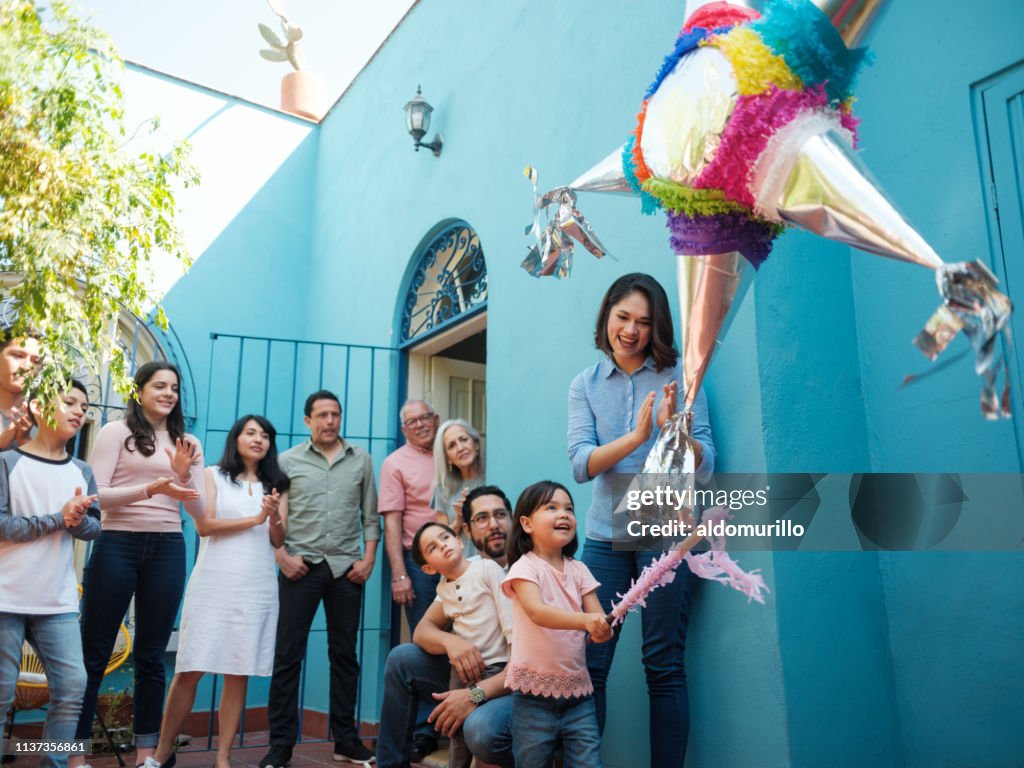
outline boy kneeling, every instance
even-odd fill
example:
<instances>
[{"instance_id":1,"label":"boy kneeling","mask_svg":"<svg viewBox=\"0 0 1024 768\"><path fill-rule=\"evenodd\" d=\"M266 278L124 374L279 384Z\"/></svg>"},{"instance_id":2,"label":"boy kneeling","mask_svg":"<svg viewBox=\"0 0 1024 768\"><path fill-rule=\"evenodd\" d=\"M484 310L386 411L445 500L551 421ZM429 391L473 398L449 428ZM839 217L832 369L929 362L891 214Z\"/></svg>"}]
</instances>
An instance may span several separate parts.
<instances>
[{"instance_id":1,"label":"boy kneeling","mask_svg":"<svg viewBox=\"0 0 1024 768\"><path fill-rule=\"evenodd\" d=\"M78 616L78 592L74 569L73 538L96 539L101 531L96 483L89 465L67 454L66 446L84 424L89 402L84 386L76 381L53 405L49 424L43 402L29 397L29 413L36 426L36 435L21 447L0 453L0 723L5 722L13 702L20 668L23 641L27 639L36 650L46 672L51 700L42 735L46 742L72 742L86 684ZM67 756L45 754L40 756L40 766L66 766Z\"/></svg>"}]
</instances>

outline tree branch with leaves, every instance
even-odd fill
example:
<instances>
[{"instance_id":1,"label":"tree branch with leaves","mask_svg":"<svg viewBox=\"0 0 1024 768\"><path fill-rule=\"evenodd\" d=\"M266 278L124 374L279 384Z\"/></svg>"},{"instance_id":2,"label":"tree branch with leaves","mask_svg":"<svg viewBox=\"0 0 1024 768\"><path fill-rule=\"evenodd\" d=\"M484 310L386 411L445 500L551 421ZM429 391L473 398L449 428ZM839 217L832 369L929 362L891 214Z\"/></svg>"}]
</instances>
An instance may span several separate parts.
<instances>
[{"instance_id":1,"label":"tree branch with leaves","mask_svg":"<svg viewBox=\"0 0 1024 768\"><path fill-rule=\"evenodd\" d=\"M165 154L146 152L131 154L132 141L126 138L121 80L125 68L109 36L73 15L65 2L53 2L44 12L28 0L0 0L0 271L17 274L16 283L2 292L19 306L11 336L38 335L45 358L33 388L48 402L67 386L70 372L84 363L97 372L107 365L115 388L127 397L133 387L123 352L116 342L117 318L122 310L145 317L152 309L157 326L166 329L167 319L150 287L150 259L158 253L168 253L186 269L190 263L176 219L175 189L198 183L198 176L187 160L188 145L178 144Z\"/></svg>"}]
</instances>

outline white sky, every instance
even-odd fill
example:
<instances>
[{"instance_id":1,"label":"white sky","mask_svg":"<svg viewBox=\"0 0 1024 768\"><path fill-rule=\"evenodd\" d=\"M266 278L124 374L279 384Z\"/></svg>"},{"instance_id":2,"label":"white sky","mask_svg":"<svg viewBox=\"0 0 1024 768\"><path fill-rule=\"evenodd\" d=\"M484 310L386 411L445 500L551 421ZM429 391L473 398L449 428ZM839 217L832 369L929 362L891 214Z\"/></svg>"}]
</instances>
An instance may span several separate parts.
<instances>
[{"instance_id":1,"label":"white sky","mask_svg":"<svg viewBox=\"0 0 1024 768\"><path fill-rule=\"evenodd\" d=\"M267 62L258 55L259 48L268 47L259 33L257 23L265 23L281 36L278 20L264 0L72 0L76 11L112 36L124 58L167 73L271 107L279 107L280 78L291 70L291 64ZM327 82L329 103L333 103L355 77L415 0L283 0L290 21L299 25L304 33L300 46L305 56L305 68L319 74Z\"/></svg>"}]
</instances>

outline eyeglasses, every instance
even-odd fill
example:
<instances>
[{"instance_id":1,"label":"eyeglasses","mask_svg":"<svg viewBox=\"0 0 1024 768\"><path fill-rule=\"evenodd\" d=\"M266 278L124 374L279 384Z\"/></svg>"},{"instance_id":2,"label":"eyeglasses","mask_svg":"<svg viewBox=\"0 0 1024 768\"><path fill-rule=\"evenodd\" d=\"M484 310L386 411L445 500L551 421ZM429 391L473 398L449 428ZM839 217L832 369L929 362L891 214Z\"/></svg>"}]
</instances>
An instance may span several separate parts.
<instances>
[{"instance_id":1,"label":"eyeglasses","mask_svg":"<svg viewBox=\"0 0 1024 768\"><path fill-rule=\"evenodd\" d=\"M434 413L428 413L420 416L407 419L403 422L403 426L410 429L422 424L425 425L431 422L435 418L436 414Z\"/></svg>"},{"instance_id":2,"label":"eyeglasses","mask_svg":"<svg viewBox=\"0 0 1024 768\"><path fill-rule=\"evenodd\" d=\"M470 521L472 526L479 528L483 528L487 526L493 518L494 522L501 523L510 519L510 514L507 510L499 509L493 511L493 513L482 512L473 516Z\"/></svg>"}]
</instances>

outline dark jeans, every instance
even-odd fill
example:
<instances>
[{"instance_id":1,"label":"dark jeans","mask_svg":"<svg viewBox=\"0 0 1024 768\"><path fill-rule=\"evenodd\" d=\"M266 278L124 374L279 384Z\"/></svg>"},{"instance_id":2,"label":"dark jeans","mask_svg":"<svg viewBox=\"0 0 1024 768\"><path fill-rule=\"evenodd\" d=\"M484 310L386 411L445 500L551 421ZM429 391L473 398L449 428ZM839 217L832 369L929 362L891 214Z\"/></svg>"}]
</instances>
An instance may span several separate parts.
<instances>
[{"instance_id":1,"label":"dark jeans","mask_svg":"<svg viewBox=\"0 0 1024 768\"><path fill-rule=\"evenodd\" d=\"M87 683L75 738L89 739L95 714L98 691L120 627L134 594L135 598L135 633L132 651L135 668L134 715L135 742L138 747L152 747L158 743L166 684L165 667L166 651L180 604L185 583L185 547L182 533L154 533L104 531L95 543L84 573L81 625L84 661L87 675Z\"/></svg>"},{"instance_id":2,"label":"dark jeans","mask_svg":"<svg viewBox=\"0 0 1024 768\"><path fill-rule=\"evenodd\" d=\"M362 586L349 581L345 574L335 579L327 563L309 564L309 573L294 582L279 574L279 611L273 674L269 691L268 708L271 745L292 748L299 736L298 697L302 663L305 656L310 627L322 599L325 608L330 675L329 712L331 731L336 742L358 742L358 731L355 724L355 710L359 673L356 651L361 608Z\"/></svg>"},{"instance_id":3,"label":"dark jeans","mask_svg":"<svg viewBox=\"0 0 1024 768\"><path fill-rule=\"evenodd\" d=\"M653 591L641 613L643 640L642 652L650 703L650 743L651 765L660 768L682 768L686 753L689 725L689 707L685 669L685 641L694 586L697 580L684 563L678 568L674 582ZM581 558L601 585L597 592L603 609L607 611L620 593L626 593L632 581L661 552L633 552L612 550L612 543L588 538ZM621 629L621 624L610 641L601 644L587 643L587 664L594 687L599 728L603 731L606 715L606 688L608 675Z\"/></svg>"},{"instance_id":4,"label":"dark jeans","mask_svg":"<svg viewBox=\"0 0 1024 768\"><path fill-rule=\"evenodd\" d=\"M385 665L383 698L377 744L377 768L408 768L412 734L417 711L417 704L425 698L431 702L431 711L437 703L429 695L449 690L450 666L447 656L428 654L413 643L398 645L391 651ZM485 702L474 710L463 723L462 732L467 747L481 760L508 768L513 767L511 697L503 696ZM499 667L489 667L486 676L499 671Z\"/></svg>"},{"instance_id":5,"label":"dark jeans","mask_svg":"<svg viewBox=\"0 0 1024 768\"><path fill-rule=\"evenodd\" d=\"M405 611L411 634L414 630L436 597L436 589L440 579L440 574L428 575L413 561L409 550L404 550L403 554L406 570L414 591L414 600L411 606L406 606ZM414 735L436 740L437 734L433 727L427 720L436 703L431 700L421 700L417 712L417 722L414 731Z\"/></svg>"}]
</instances>

